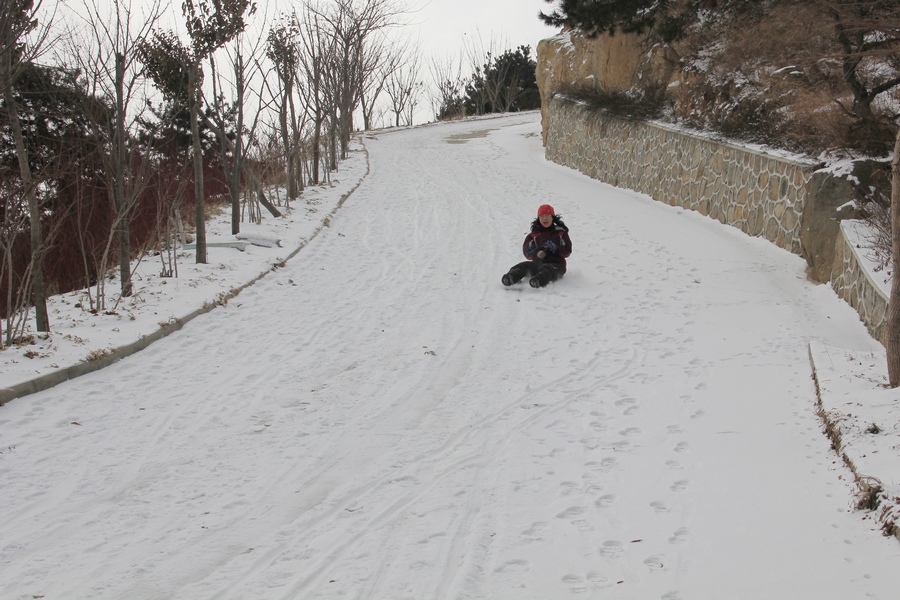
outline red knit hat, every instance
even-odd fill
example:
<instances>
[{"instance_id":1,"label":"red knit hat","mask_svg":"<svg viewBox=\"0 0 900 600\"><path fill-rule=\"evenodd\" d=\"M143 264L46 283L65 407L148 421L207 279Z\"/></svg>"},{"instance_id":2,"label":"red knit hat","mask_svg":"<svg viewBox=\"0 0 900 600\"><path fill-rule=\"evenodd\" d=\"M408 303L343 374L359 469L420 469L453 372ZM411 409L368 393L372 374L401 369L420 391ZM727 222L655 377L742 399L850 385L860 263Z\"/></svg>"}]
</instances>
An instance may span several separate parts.
<instances>
[{"instance_id":1,"label":"red knit hat","mask_svg":"<svg viewBox=\"0 0 900 600\"><path fill-rule=\"evenodd\" d=\"M546 214L547 215L555 216L555 212L553 207L548 204L544 204L539 206L537 214L539 217Z\"/></svg>"}]
</instances>

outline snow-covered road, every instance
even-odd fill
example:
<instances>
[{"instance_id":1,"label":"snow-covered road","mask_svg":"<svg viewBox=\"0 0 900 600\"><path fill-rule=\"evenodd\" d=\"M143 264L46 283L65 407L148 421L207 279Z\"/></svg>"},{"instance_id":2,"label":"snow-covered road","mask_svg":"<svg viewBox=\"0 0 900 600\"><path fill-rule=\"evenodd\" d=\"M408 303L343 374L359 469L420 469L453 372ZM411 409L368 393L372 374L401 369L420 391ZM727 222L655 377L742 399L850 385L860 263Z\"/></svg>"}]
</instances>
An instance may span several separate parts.
<instances>
[{"instance_id":1,"label":"snow-covered road","mask_svg":"<svg viewBox=\"0 0 900 600\"><path fill-rule=\"evenodd\" d=\"M530 114L366 135L371 172L323 232L293 259L232 301L137 355L98 372L2 407L0 463L0 599L89 599L557 599L566 597L676 600L896 598L900 583L900 547L847 507L847 477L820 431L807 347L810 340L863 351L877 347L853 311L827 288L806 281L802 259L708 219L589 179L541 158L539 114ZM500 286L500 275L520 258L520 244L539 203L551 202L570 227L574 250L565 279L542 290Z\"/></svg>"}]
</instances>

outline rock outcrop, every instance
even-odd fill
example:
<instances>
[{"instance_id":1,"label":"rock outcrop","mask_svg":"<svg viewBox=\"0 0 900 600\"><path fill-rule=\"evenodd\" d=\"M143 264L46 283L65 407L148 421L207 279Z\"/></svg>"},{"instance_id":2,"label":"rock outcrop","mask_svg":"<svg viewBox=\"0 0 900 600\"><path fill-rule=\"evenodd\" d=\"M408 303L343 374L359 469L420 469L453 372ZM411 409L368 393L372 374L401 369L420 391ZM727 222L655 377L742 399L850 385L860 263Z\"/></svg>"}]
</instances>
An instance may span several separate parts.
<instances>
[{"instance_id":1,"label":"rock outcrop","mask_svg":"<svg viewBox=\"0 0 900 600\"><path fill-rule=\"evenodd\" d=\"M641 35L634 34L602 35L592 39L569 31L562 31L554 37L542 40L538 45L536 77L541 96L542 107L546 107L551 97L557 92L578 93L602 91L613 92L626 92L642 80L665 86L681 82L684 76L679 66L679 58L673 48L658 46L648 49ZM541 108L545 133L547 116L546 108Z\"/></svg>"}]
</instances>

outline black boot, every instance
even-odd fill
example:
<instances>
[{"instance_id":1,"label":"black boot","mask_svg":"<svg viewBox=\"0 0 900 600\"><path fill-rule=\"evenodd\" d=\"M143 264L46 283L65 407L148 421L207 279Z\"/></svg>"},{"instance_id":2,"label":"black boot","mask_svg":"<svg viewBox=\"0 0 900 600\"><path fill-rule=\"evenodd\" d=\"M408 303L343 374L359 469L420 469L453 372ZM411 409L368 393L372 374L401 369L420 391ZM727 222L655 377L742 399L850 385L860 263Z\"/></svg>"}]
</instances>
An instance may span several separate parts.
<instances>
[{"instance_id":1,"label":"black boot","mask_svg":"<svg viewBox=\"0 0 900 600\"><path fill-rule=\"evenodd\" d=\"M501 281L504 286L510 286L517 282L513 279L513 277L508 273L507 273L502 276Z\"/></svg>"}]
</instances>

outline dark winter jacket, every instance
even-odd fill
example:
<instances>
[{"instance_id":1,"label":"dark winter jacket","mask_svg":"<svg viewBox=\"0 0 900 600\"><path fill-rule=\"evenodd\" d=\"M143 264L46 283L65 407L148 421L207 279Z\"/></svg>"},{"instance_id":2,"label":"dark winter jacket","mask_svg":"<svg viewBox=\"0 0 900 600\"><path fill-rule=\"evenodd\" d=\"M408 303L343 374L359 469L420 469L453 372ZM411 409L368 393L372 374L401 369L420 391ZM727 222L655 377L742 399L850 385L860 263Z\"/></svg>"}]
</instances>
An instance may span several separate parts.
<instances>
[{"instance_id":1,"label":"dark winter jacket","mask_svg":"<svg viewBox=\"0 0 900 600\"><path fill-rule=\"evenodd\" d=\"M532 223L531 231L526 237L523 244L523 254L530 260L536 260L538 251L543 250L547 253L543 261L547 263L561 264L564 273L566 268L566 258L571 254L572 246L567 227L557 214L553 218L553 222L548 228L544 228L537 219Z\"/></svg>"}]
</instances>

